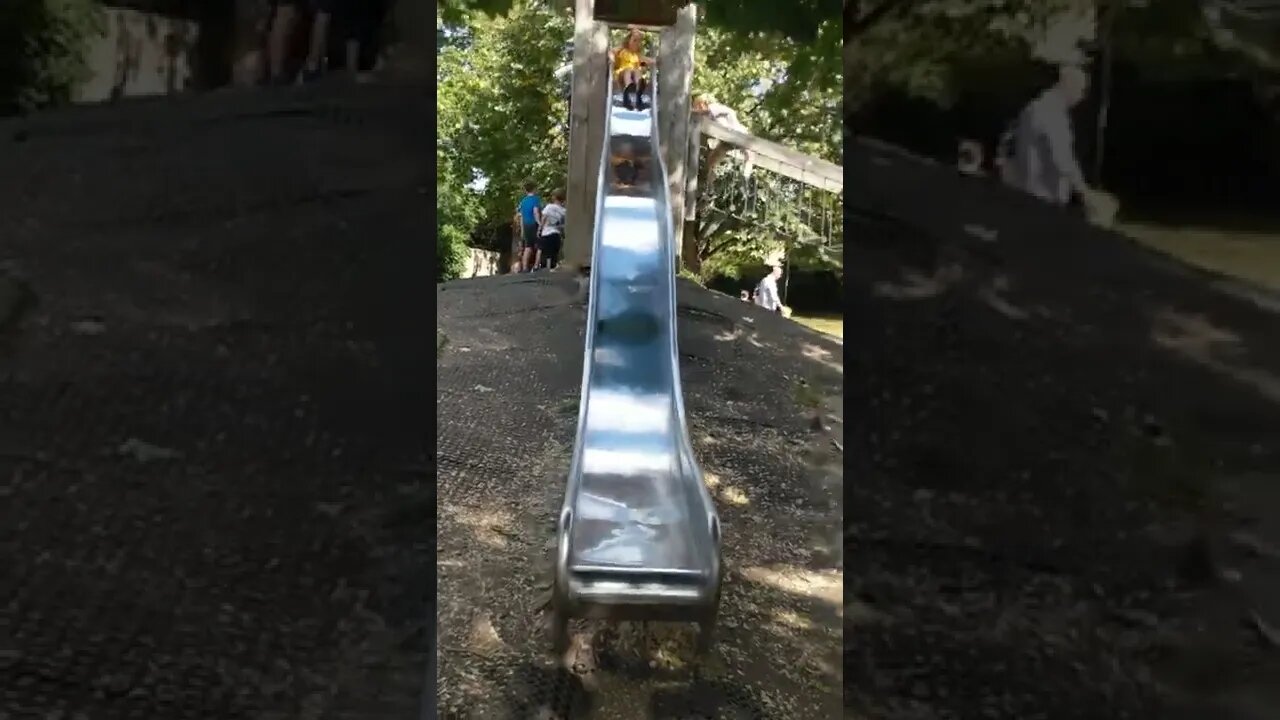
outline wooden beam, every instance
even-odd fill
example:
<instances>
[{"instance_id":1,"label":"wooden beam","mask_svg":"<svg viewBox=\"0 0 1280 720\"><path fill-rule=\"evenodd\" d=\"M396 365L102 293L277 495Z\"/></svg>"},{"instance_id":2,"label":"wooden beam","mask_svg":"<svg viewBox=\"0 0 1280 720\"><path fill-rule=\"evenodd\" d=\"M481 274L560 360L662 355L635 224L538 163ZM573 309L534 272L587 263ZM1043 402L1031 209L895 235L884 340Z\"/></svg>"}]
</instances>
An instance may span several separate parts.
<instances>
[{"instance_id":1,"label":"wooden beam","mask_svg":"<svg viewBox=\"0 0 1280 720\"><path fill-rule=\"evenodd\" d=\"M566 191L566 223L563 254L566 265L579 267L590 265L595 223L596 194L603 146L607 93L610 89L607 72L608 28L592 19L593 0L575 0L574 11L575 38L570 119L570 147Z\"/></svg>"},{"instance_id":2,"label":"wooden beam","mask_svg":"<svg viewBox=\"0 0 1280 720\"><path fill-rule=\"evenodd\" d=\"M759 167L833 193L843 192L843 168L833 163L795 151L780 144L727 128L704 116L698 116L698 129L702 134L728 144L751 151L754 155L754 164Z\"/></svg>"},{"instance_id":3,"label":"wooden beam","mask_svg":"<svg viewBox=\"0 0 1280 720\"><path fill-rule=\"evenodd\" d=\"M697 6L691 3L678 11L675 25L662 31L659 37L658 74L658 124L662 155L668 174L668 187L675 247L682 247L685 219L685 196L687 180L688 148L691 121L691 92L695 58L694 51L696 28Z\"/></svg>"}]
</instances>

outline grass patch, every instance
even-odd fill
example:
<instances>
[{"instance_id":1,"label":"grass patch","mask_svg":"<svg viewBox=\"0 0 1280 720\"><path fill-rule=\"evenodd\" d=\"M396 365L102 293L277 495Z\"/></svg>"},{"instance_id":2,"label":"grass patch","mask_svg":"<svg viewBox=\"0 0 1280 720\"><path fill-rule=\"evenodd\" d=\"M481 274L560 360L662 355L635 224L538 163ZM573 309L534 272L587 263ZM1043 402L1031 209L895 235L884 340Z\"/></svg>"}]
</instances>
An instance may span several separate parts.
<instances>
[{"instance_id":1,"label":"grass patch","mask_svg":"<svg viewBox=\"0 0 1280 720\"><path fill-rule=\"evenodd\" d=\"M838 315L807 315L793 314L791 319L814 330L838 338L843 338L843 317Z\"/></svg>"},{"instance_id":2,"label":"grass patch","mask_svg":"<svg viewBox=\"0 0 1280 720\"><path fill-rule=\"evenodd\" d=\"M1145 223L1123 223L1117 229L1146 246L1200 268L1280 291L1280 229L1227 229L1193 225L1179 226Z\"/></svg>"}]
</instances>

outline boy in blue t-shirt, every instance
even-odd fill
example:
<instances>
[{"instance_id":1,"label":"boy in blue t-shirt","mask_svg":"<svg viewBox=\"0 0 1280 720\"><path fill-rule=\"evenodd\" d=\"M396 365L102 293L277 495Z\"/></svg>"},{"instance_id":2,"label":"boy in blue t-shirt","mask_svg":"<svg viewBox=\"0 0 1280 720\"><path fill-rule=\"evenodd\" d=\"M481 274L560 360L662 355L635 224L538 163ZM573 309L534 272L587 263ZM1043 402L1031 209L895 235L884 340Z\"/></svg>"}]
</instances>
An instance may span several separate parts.
<instances>
[{"instance_id":1,"label":"boy in blue t-shirt","mask_svg":"<svg viewBox=\"0 0 1280 720\"><path fill-rule=\"evenodd\" d=\"M533 268L537 249L538 229L541 223L541 201L536 192L536 184L527 181L524 185L525 195L518 204L517 209L521 225L520 259L519 272L527 272Z\"/></svg>"}]
</instances>

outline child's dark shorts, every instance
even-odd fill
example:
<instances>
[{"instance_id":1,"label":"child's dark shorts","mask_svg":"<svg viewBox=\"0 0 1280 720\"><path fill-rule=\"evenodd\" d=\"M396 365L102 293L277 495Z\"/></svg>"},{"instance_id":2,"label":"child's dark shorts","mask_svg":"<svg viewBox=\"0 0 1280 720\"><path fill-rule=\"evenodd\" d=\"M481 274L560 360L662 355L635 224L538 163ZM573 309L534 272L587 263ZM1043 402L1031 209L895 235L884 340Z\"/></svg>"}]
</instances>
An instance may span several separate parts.
<instances>
[{"instance_id":1,"label":"child's dark shorts","mask_svg":"<svg viewBox=\"0 0 1280 720\"><path fill-rule=\"evenodd\" d=\"M562 235L559 233L553 233L539 237L537 248L542 252L544 259L555 260L559 255L562 244Z\"/></svg>"},{"instance_id":2,"label":"child's dark shorts","mask_svg":"<svg viewBox=\"0 0 1280 720\"><path fill-rule=\"evenodd\" d=\"M537 245L537 240L538 224L522 224L521 244L522 248L531 249L536 249Z\"/></svg>"}]
</instances>

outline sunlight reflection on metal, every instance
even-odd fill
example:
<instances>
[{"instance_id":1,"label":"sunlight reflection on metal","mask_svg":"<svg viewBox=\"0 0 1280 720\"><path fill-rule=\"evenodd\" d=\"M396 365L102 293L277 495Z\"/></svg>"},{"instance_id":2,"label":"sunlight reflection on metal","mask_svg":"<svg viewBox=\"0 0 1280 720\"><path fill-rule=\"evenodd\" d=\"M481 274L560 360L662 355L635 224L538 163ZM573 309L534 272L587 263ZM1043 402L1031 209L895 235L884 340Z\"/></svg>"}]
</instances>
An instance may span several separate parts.
<instances>
[{"instance_id":1,"label":"sunlight reflection on metal","mask_svg":"<svg viewBox=\"0 0 1280 720\"><path fill-rule=\"evenodd\" d=\"M596 391L588 408L588 426L594 432L604 431L618 433L648 434L669 437L671 431L672 409L669 397L659 394L634 394L611 389Z\"/></svg>"}]
</instances>

